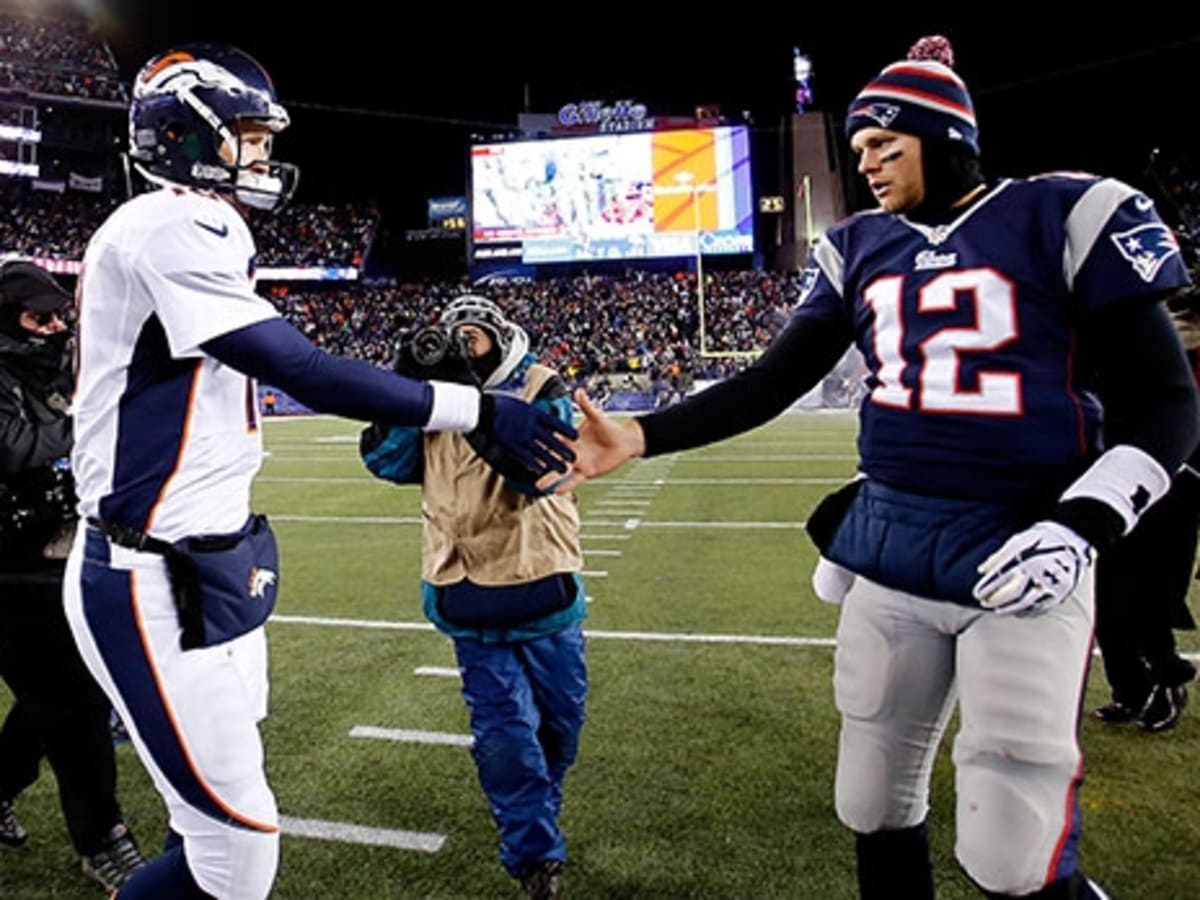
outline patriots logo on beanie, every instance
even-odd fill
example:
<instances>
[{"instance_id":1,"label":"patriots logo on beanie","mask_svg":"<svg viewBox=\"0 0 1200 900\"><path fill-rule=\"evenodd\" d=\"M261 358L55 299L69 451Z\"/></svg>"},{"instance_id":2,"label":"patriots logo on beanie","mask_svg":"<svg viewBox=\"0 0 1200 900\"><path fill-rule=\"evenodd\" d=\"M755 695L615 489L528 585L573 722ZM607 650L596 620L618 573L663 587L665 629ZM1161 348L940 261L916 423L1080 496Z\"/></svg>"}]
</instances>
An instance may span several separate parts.
<instances>
[{"instance_id":1,"label":"patriots logo on beanie","mask_svg":"<svg viewBox=\"0 0 1200 900\"><path fill-rule=\"evenodd\" d=\"M978 133L973 104L966 85L953 69L953 52L948 40L939 34L922 38L911 47L906 59L887 66L859 92L850 105L846 122L847 138L864 127L882 127L919 137L960 144L979 156ZM883 110L888 113L886 122L880 117Z\"/></svg>"},{"instance_id":2,"label":"patriots logo on beanie","mask_svg":"<svg viewBox=\"0 0 1200 900\"><path fill-rule=\"evenodd\" d=\"M879 127L888 128L900 112L900 107L894 104L870 102L861 107L855 114L869 118L875 122Z\"/></svg>"}]
</instances>

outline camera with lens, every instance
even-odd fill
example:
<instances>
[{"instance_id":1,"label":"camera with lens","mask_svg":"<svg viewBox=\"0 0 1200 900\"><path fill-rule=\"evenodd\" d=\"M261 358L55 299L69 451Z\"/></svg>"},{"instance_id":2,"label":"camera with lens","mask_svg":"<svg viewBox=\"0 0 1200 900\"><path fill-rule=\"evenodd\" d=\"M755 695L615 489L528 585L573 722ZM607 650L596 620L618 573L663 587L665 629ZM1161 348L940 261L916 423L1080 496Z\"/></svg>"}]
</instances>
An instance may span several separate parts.
<instances>
[{"instance_id":1,"label":"camera with lens","mask_svg":"<svg viewBox=\"0 0 1200 900\"><path fill-rule=\"evenodd\" d=\"M436 380L478 385L478 379L471 366L469 349L465 336L439 325L428 325L414 331L404 333L400 336L394 368L398 374L421 380Z\"/></svg>"}]
</instances>

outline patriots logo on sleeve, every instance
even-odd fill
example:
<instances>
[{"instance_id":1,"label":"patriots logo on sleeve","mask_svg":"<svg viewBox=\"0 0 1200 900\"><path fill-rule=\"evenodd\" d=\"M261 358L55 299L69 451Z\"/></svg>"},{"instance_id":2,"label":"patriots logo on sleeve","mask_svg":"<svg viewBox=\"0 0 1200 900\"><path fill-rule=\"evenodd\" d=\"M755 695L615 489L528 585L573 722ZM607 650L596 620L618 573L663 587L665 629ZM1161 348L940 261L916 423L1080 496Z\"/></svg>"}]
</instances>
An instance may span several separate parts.
<instances>
[{"instance_id":1,"label":"patriots logo on sleeve","mask_svg":"<svg viewBox=\"0 0 1200 900\"><path fill-rule=\"evenodd\" d=\"M1138 276L1148 283L1152 283L1162 266L1172 255L1180 253L1179 244L1173 232L1164 224L1160 222L1142 224L1128 230L1112 234L1110 237L1123 258L1128 261Z\"/></svg>"}]
</instances>

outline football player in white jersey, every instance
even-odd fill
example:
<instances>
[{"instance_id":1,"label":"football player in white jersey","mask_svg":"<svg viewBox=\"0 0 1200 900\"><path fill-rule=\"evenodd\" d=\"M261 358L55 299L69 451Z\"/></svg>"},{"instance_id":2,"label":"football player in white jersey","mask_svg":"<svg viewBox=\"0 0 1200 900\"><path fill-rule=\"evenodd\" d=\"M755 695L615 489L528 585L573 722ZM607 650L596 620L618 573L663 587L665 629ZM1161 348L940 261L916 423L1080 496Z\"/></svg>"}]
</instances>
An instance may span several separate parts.
<instances>
[{"instance_id":1,"label":"football player in white jersey","mask_svg":"<svg viewBox=\"0 0 1200 900\"><path fill-rule=\"evenodd\" d=\"M1092 561L1132 529L1145 509L1161 497L1198 438L1196 388L1162 300L1189 283L1178 244L1145 195L1119 181L1074 173L988 181L981 172L975 110L944 38L934 36L914 44L910 58L888 66L857 95L846 118L847 135L878 206L836 224L814 246L791 320L753 367L673 407L618 424L577 394L584 413L575 477L561 481L558 491L611 470L632 456L676 453L761 426L811 389L854 341L870 368L859 428L860 477L809 516L809 531L825 558L813 583L822 599L841 603L833 691L842 722L835 793L837 816L854 834L859 893L863 900L931 900L935 892L926 830L930 779L936 753L957 706L961 726L955 738L957 859L986 897L1032 900L1103 900L1105 894L1079 867L1083 759L1076 734L1091 654L1094 615ZM1124 423L1118 435L1104 428L1108 415Z\"/></svg>"},{"instance_id":2,"label":"football player in white jersey","mask_svg":"<svg viewBox=\"0 0 1200 900\"><path fill-rule=\"evenodd\" d=\"M268 523L249 509L250 487L262 459L255 380L268 381L316 411L435 430L480 431L533 471L563 470L571 455L560 439L575 434L570 425L515 398L486 395L467 385L410 380L360 361L321 353L254 290L254 243L243 214L249 208L276 210L289 199L297 184L297 168L271 159L272 140L290 121L264 68L237 48L190 44L149 60L136 78L130 112L129 157L140 174L159 188L133 197L115 211L90 240L79 285L79 340L72 465L84 520L69 561L63 598L72 630L89 668L111 699L169 811L168 849L119 890L121 898L265 898L278 866L279 828L275 799L265 777L258 724L267 710L266 621L279 585L277 552Z\"/></svg>"}]
</instances>

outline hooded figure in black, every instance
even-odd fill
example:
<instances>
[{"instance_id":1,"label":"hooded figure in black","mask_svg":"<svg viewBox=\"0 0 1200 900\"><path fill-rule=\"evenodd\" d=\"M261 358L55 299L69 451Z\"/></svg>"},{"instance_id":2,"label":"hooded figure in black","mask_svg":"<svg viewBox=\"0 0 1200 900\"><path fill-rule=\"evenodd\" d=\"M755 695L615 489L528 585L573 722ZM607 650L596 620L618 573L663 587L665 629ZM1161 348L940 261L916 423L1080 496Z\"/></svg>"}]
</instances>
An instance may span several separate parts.
<instances>
[{"instance_id":1,"label":"hooded figure in black","mask_svg":"<svg viewBox=\"0 0 1200 900\"><path fill-rule=\"evenodd\" d=\"M73 483L65 461L71 446L71 423L68 415L71 377L66 350L68 335L63 309L70 297L49 274L32 263L10 262L0 268L0 423L0 538L0 565L6 570L51 571L57 567L43 551L56 536L69 540L75 516Z\"/></svg>"},{"instance_id":2,"label":"hooded figure in black","mask_svg":"<svg viewBox=\"0 0 1200 900\"><path fill-rule=\"evenodd\" d=\"M116 795L117 769L110 728L110 704L81 661L62 609L62 579L76 520L74 485L69 465L72 436L69 408L72 385L66 317L71 296L49 273L32 263L15 261L0 265L0 674L16 698L0 730L0 844L15 848L27 843L27 834L15 816L13 800L37 779L43 755L54 769L67 828L86 874L113 891L144 862L123 819Z\"/></svg>"}]
</instances>

